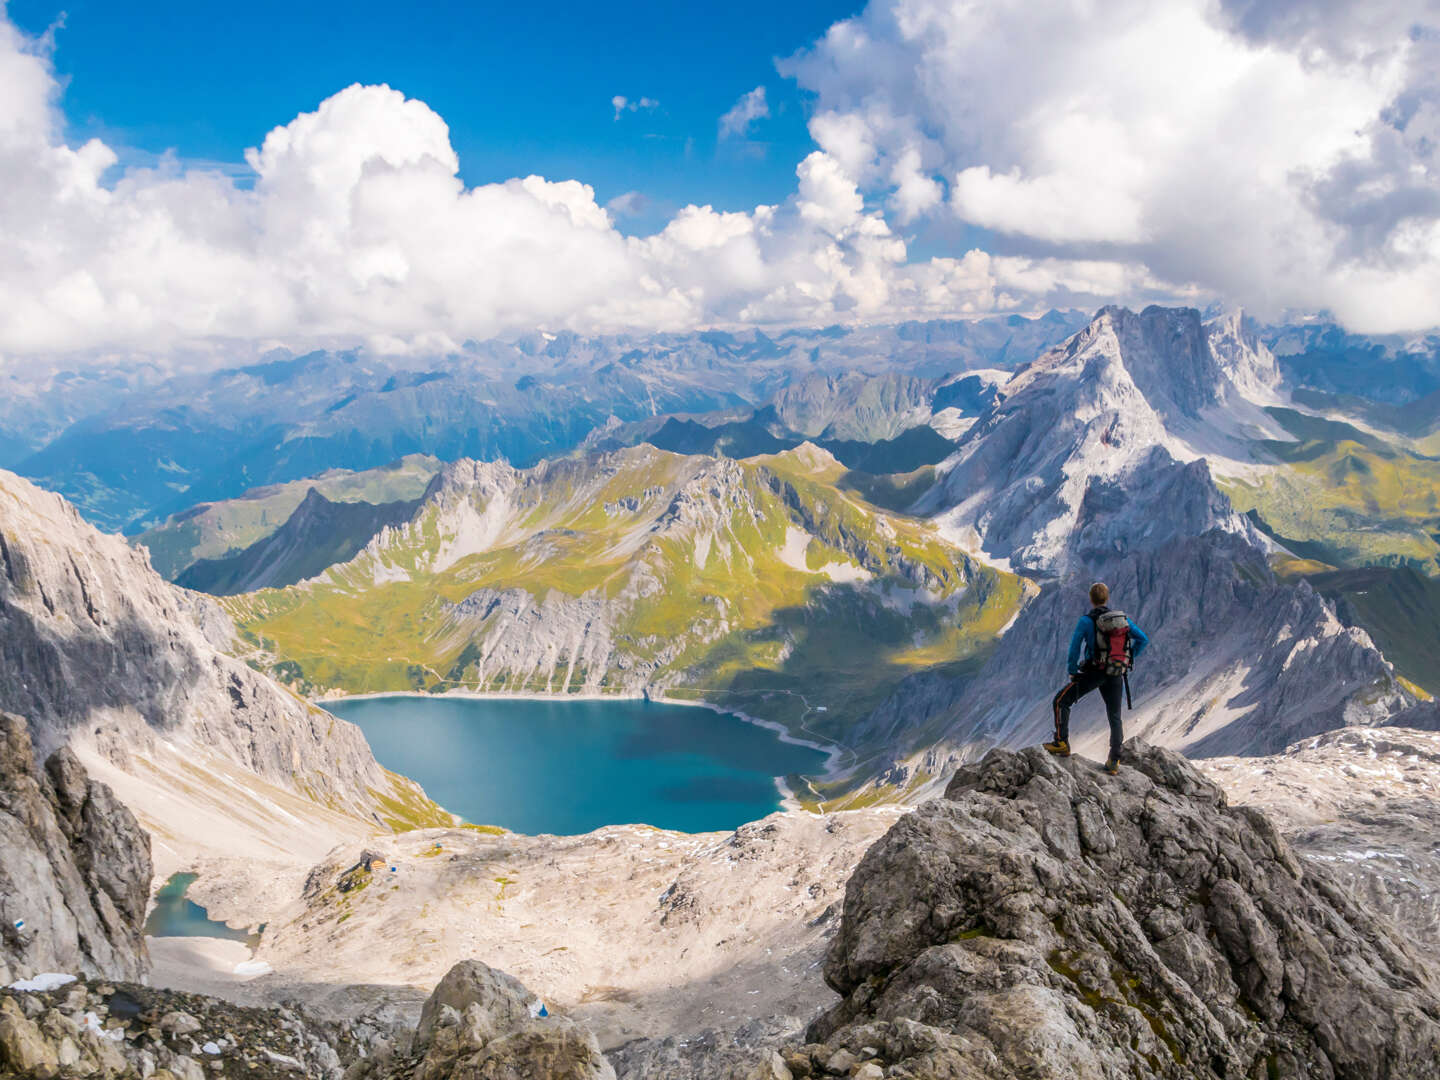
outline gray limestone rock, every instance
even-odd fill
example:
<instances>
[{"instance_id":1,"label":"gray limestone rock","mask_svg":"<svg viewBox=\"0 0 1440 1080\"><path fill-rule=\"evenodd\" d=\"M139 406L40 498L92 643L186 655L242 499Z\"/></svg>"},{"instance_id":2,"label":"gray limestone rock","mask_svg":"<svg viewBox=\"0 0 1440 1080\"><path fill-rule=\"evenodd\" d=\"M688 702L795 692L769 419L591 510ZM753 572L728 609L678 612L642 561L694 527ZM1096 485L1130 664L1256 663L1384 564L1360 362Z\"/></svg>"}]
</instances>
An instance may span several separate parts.
<instances>
[{"instance_id":1,"label":"gray limestone rock","mask_svg":"<svg viewBox=\"0 0 1440 1080\"><path fill-rule=\"evenodd\" d=\"M542 1076L552 1080L614 1080L615 1072L602 1054L593 1033L568 1018L537 1015L541 1003L516 978L470 959L452 967L425 1004L413 1042L414 1059L402 1069L417 1080L526 1080ZM379 1057L357 1063L347 1074L347 1080L374 1080L398 1074L394 1064Z\"/></svg>"},{"instance_id":2,"label":"gray limestone rock","mask_svg":"<svg viewBox=\"0 0 1440 1080\"><path fill-rule=\"evenodd\" d=\"M71 753L63 748L51 755L42 773L35 765L26 723L18 717L0 712L0 921L0 985L41 972L81 972L125 979L141 978L149 967L142 933L152 871L148 836L106 785L91 780Z\"/></svg>"},{"instance_id":3,"label":"gray limestone rock","mask_svg":"<svg viewBox=\"0 0 1440 1080\"><path fill-rule=\"evenodd\" d=\"M1177 755L1136 740L1127 745L1120 775L1111 779L1085 758L1053 759L1037 748L1015 753L998 749L955 774L945 794L902 819L866 855L849 883L841 927L826 962L826 979L844 999L810 1027L811 1060L827 1062L826 1052L875 1050L887 1076L1005 1079L1032 1076L1042 1061L1048 1074L1088 1078L1417 1078L1431 1076L1440 1044L1440 987L1390 926L1361 910L1324 870L1299 859L1263 813L1228 806L1222 791Z\"/></svg>"}]
</instances>

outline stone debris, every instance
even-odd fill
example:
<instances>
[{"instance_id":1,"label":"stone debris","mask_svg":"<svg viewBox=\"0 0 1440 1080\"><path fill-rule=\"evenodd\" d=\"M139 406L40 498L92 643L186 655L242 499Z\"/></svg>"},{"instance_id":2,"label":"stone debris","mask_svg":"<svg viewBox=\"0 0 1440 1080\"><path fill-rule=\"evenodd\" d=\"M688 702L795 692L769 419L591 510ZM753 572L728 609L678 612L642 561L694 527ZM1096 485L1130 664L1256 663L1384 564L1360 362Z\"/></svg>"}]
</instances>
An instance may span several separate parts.
<instances>
[{"instance_id":1,"label":"stone debris","mask_svg":"<svg viewBox=\"0 0 1440 1080\"><path fill-rule=\"evenodd\" d=\"M339 1080L442 1080L456 1075L496 1080L615 1080L615 1074L590 1030L565 1017L530 1015L535 996L514 978L473 960L454 966L427 1001L417 1031L373 1013L343 1021L322 1019L296 1002L274 1008L250 1008L199 995L129 984L81 980L68 986L41 991L0 990L0 1076L54 1080L83 1077L120 1080L198 1080L221 1077Z\"/></svg>"}]
</instances>

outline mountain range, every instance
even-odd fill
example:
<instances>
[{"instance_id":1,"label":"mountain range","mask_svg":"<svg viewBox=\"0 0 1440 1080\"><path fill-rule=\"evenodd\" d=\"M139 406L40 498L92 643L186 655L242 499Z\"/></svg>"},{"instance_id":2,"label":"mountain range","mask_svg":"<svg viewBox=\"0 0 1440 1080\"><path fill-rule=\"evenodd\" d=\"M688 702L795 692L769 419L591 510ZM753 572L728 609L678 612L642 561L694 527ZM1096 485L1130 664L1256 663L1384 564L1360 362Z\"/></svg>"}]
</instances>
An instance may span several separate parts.
<instances>
[{"instance_id":1,"label":"mountain range","mask_svg":"<svg viewBox=\"0 0 1440 1080\"><path fill-rule=\"evenodd\" d=\"M409 368L357 356L280 357L230 373L61 379L41 408L0 412L10 441L60 494L0 471L0 970L19 979L52 964L95 977L72 990L0 990L0 1068L21 1053L85 1063L90 1072L259 1075L271 1067L334 1077L475 1074L611 1077L1027 1076L1037 1059L1095 1077L1424 1077L1440 1044L1440 989L1409 942L1435 926L1432 854L1416 839L1439 817L1433 655L1439 634L1428 341L1369 343L1312 327L1266 329L1235 313L1105 307L1093 317L633 339L528 338ZM653 695L735 708L834 750L825 775L787 778L800 808L724 834L693 836L622 824L580 837L523 837L459 821L374 759L361 732L323 709L334 693L459 691ZM1120 775L1042 753L1069 632L1096 577L1153 640L1135 673ZM184 869L211 916L255 927L269 975L214 984L257 1010L127 982L152 970L141 922L148 889ZM1358 351L1407 379L1364 397L1344 372ZM1078 754L1099 752L1107 732L1092 708L1071 729Z\"/></svg>"},{"instance_id":2,"label":"mountain range","mask_svg":"<svg viewBox=\"0 0 1440 1080\"><path fill-rule=\"evenodd\" d=\"M1014 368L929 376L848 374L797 378L765 405L608 425L576 451L529 468L464 460L443 468L416 503L331 505L316 495L249 547L185 573L233 571L212 593L278 585L225 600L256 663L307 695L395 689L647 693L705 697L842 746L853 770L815 790L839 805L915 791L986 745L1034 742L1050 728L1050 686L1033 684L1029 671L1061 671L1064 631L1088 579L1104 576L1159 645L1136 680L1138 707L1127 727L1158 743L1201 754L1274 753L1306 734L1413 713L1429 695L1425 641L1437 640L1437 600L1422 578L1394 579L1389 602L1360 600L1346 566L1381 575L1428 564L1379 552L1380 537L1423 534L1413 483L1323 485L1349 525L1319 520L1309 545L1287 539L1321 500L1274 496L1310 482L1310 461L1363 438L1363 451L1418 476L1427 461L1400 433L1298 401L1281 364L1243 314L1106 308L1077 333ZM1295 663L1300 654L1323 659L1324 678ZM210 506L212 517L265 497ZM1102 734L1089 723L1076 734L1081 746ZM1346 546L1350 532L1366 532L1370 547ZM183 524L173 520L150 536L167 537Z\"/></svg>"},{"instance_id":3,"label":"mountain range","mask_svg":"<svg viewBox=\"0 0 1440 1080\"><path fill-rule=\"evenodd\" d=\"M350 353L274 354L257 363L208 372L167 374L156 370L50 376L6 373L8 397L0 407L0 463L65 495L93 521L107 528L137 533L199 503L231 498L255 487L299 480L330 469L370 470L410 454L509 460L520 467L573 447L605 425L660 415L762 405L793 382L813 374L935 377L1017 361L1070 333L1084 318L1073 311L1042 316L793 331L770 336L758 330L593 338L536 333L510 342L474 342L458 355L390 359ZM878 395L879 423L888 424L885 395ZM860 429L841 423L839 438Z\"/></svg>"}]
</instances>

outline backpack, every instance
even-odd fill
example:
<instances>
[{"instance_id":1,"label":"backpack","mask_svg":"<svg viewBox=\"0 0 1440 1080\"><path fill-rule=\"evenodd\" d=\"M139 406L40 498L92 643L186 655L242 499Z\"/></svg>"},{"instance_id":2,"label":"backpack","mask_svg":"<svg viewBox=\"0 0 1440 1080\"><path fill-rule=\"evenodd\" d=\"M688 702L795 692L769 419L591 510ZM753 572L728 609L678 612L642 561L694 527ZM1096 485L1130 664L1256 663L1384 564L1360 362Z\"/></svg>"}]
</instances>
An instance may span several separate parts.
<instances>
[{"instance_id":1,"label":"backpack","mask_svg":"<svg viewBox=\"0 0 1440 1080\"><path fill-rule=\"evenodd\" d=\"M1091 616L1096 628L1095 639L1091 662L1094 668L1110 676L1126 676L1133 669L1133 649L1127 616L1120 610L1097 609Z\"/></svg>"}]
</instances>

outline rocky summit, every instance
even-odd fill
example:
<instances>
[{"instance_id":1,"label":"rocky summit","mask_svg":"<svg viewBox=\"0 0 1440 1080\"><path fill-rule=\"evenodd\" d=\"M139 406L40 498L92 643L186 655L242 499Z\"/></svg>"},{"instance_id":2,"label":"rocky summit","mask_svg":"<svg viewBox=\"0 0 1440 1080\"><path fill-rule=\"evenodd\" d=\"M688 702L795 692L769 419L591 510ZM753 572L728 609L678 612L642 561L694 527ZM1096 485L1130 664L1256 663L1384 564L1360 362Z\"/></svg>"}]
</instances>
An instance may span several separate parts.
<instances>
[{"instance_id":1,"label":"rocky summit","mask_svg":"<svg viewBox=\"0 0 1440 1080\"><path fill-rule=\"evenodd\" d=\"M800 1077L833 1074L990 1080L1027 1077L1268 1080L1432 1077L1440 1047L1440 987L1391 927L1366 915L1323 868L1299 859L1263 813L1228 805L1221 790L1173 752L1132 740L1115 779L1084 758L1052 759L1043 750L995 751L955 774L944 794L902 819L865 855L848 886L841 926L826 960L825 977L844 999L811 1025L808 1046L791 1050L766 1068Z\"/></svg>"}]
</instances>

